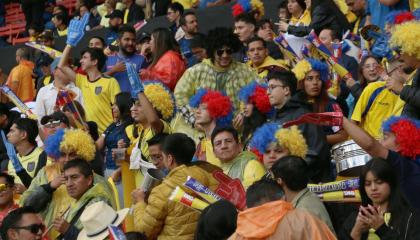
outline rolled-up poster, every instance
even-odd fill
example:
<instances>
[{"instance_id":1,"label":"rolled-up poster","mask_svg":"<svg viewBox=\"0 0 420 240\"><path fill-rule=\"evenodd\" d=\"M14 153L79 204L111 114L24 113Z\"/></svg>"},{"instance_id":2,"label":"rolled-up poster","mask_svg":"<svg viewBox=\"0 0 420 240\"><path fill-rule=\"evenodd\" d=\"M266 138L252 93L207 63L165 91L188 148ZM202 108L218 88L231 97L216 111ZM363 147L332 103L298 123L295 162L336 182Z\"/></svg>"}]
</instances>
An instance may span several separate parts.
<instances>
[{"instance_id":1,"label":"rolled-up poster","mask_svg":"<svg viewBox=\"0 0 420 240\"><path fill-rule=\"evenodd\" d=\"M203 201L188 194L178 186L177 186L172 193L169 198L169 200L176 202L182 203L184 205L195 209L201 211L209 205L209 204Z\"/></svg>"},{"instance_id":2,"label":"rolled-up poster","mask_svg":"<svg viewBox=\"0 0 420 240\"><path fill-rule=\"evenodd\" d=\"M316 193L322 193L329 192L342 191L357 190L359 187L359 180L360 179L356 178L354 179L350 179L339 181L330 182L321 184L308 184L308 188L311 192Z\"/></svg>"},{"instance_id":3,"label":"rolled-up poster","mask_svg":"<svg viewBox=\"0 0 420 240\"><path fill-rule=\"evenodd\" d=\"M4 85L0 87L0 90L4 92L6 96L10 99L21 112L28 116L28 118L36 120L37 118L37 117L25 103L23 103L21 99L8 87Z\"/></svg>"},{"instance_id":4,"label":"rolled-up poster","mask_svg":"<svg viewBox=\"0 0 420 240\"><path fill-rule=\"evenodd\" d=\"M187 180L184 184L184 186L185 186L192 190L205 200L210 203L213 203L221 199L221 197L199 182L195 179L188 175Z\"/></svg>"},{"instance_id":5,"label":"rolled-up poster","mask_svg":"<svg viewBox=\"0 0 420 240\"><path fill-rule=\"evenodd\" d=\"M53 56L56 58L61 57L62 53L62 52L59 51L52 48L48 47L44 45L39 44L35 42L26 42L25 45L36 49L48 54L48 55Z\"/></svg>"},{"instance_id":6,"label":"rolled-up poster","mask_svg":"<svg viewBox=\"0 0 420 240\"><path fill-rule=\"evenodd\" d=\"M361 200L359 190L353 190L351 191L338 191L321 193L317 194L320 199L325 202L360 202Z\"/></svg>"}]
</instances>

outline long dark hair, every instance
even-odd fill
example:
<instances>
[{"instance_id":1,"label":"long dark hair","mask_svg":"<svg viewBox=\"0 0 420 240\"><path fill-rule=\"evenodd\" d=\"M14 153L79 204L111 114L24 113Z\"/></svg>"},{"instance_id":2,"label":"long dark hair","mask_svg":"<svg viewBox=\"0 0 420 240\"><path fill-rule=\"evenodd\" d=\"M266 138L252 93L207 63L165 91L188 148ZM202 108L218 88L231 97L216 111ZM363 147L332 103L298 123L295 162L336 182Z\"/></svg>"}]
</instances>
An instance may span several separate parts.
<instances>
[{"instance_id":1,"label":"long dark hair","mask_svg":"<svg viewBox=\"0 0 420 240\"><path fill-rule=\"evenodd\" d=\"M367 60L371 58L373 59L379 64L380 61L378 59L371 55L366 55L368 56L363 57L360 62L358 70L359 72L359 82L363 89L364 88L368 85L368 84L364 76L363 75L363 69L365 64Z\"/></svg>"},{"instance_id":2,"label":"long dark hair","mask_svg":"<svg viewBox=\"0 0 420 240\"><path fill-rule=\"evenodd\" d=\"M315 98L315 102L311 103L312 105L312 111L316 113L325 112L327 107L328 101L329 103L329 98L328 93L326 87L326 85L323 81L322 83L320 95ZM304 84L305 79L302 80L298 82L298 87L301 91L300 92L301 96L307 101L310 99L309 98L305 91Z\"/></svg>"},{"instance_id":3,"label":"long dark hair","mask_svg":"<svg viewBox=\"0 0 420 240\"><path fill-rule=\"evenodd\" d=\"M403 218L403 213L410 207L408 203L405 199L401 192L399 183L397 175L395 171L390 163L384 159L380 158L374 158L368 162L363 168L359 178L359 189L362 201L362 205L367 206L367 204L372 205L372 202L367 195L365 188L366 176L369 171L377 178L384 182L388 183L391 190L388 201L388 210L391 214L391 217L389 225L394 226L399 226Z\"/></svg>"},{"instance_id":4,"label":"long dark hair","mask_svg":"<svg viewBox=\"0 0 420 240\"><path fill-rule=\"evenodd\" d=\"M130 93L126 92L119 92L115 97L115 103L117 106L120 112L120 119L123 125L127 126L133 123L133 118L132 120L130 108L132 107L133 103L133 101Z\"/></svg>"},{"instance_id":5,"label":"long dark hair","mask_svg":"<svg viewBox=\"0 0 420 240\"><path fill-rule=\"evenodd\" d=\"M165 28L157 28L150 34L152 35L154 39L155 49L153 53L153 59L151 64L150 67L154 66L158 61L167 51L171 50L176 51L178 50L178 46L172 34L169 29Z\"/></svg>"},{"instance_id":6,"label":"long dark hair","mask_svg":"<svg viewBox=\"0 0 420 240\"><path fill-rule=\"evenodd\" d=\"M245 117L244 119L243 126L243 130L241 138L241 143L245 144L244 145L244 149L246 146L246 141L249 140L249 136L253 134L256 129L263 125L267 121L267 117L266 114L261 113L253 104L253 109L251 114L249 117Z\"/></svg>"}]
</instances>

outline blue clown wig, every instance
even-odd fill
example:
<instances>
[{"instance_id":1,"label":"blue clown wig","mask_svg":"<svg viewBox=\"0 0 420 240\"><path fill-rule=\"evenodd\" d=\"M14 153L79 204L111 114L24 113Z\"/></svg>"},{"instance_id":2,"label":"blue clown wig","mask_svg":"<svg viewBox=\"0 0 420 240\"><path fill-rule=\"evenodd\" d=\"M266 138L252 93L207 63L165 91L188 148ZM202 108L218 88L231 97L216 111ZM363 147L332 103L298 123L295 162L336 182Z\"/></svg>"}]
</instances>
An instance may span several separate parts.
<instances>
[{"instance_id":1,"label":"blue clown wig","mask_svg":"<svg viewBox=\"0 0 420 240\"><path fill-rule=\"evenodd\" d=\"M224 126L231 125L233 117L233 105L229 97L222 93L221 92L204 89L199 89L195 95L191 97L190 102L190 107L196 108L203 103L207 104L207 109L211 117L216 120L216 126Z\"/></svg>"},{"instance_id":2,"label":"blue clown wig","mask_svg":"<svg viewBox=\"0 0 420 240\"><path fill-rule=\"evenodd\" d=\"M259 153L264 154L271 143L273 143L277 142L277 140L275 136L275 133L282 127L277 123L266 123L255 131L251 140L250 143L251 148L255 148Z\"/></svg>"},{"instance_id":3,"label":"blue clown wig","mask_svg":"<svg viewBox=\"0 0 420 240\"><path fill-rule=\"evenodd\" d=\"M61 154L60 149L60 145L63 139L65 132L65 130L63 129L58 129L55 133L49 136L48 137L45 142L44 147L44 149L48 156L49 156L55 159L59 158Z\"/></svg>"}]
</instances>

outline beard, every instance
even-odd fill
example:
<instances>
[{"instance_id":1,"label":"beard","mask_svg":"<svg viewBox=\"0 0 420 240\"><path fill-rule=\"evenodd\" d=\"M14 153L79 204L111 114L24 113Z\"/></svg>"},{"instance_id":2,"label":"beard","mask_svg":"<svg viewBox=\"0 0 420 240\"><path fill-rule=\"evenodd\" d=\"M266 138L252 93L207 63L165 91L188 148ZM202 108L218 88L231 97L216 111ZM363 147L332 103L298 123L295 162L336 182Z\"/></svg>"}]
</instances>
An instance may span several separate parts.
<instances>
[{"instance_id":1,"label":"beard","mask_svg":"<svg viewBox=\"0 0 420 240\"><path fill-rule=\"evenodd\" d=\"M135 50L131 52L127 51L126 48L125 48L122 46L120 46L120 49L122 53L126 56L131 56L135 54ZM135 49L134 47L133 49Z\"/></svg>"}]
</instances>

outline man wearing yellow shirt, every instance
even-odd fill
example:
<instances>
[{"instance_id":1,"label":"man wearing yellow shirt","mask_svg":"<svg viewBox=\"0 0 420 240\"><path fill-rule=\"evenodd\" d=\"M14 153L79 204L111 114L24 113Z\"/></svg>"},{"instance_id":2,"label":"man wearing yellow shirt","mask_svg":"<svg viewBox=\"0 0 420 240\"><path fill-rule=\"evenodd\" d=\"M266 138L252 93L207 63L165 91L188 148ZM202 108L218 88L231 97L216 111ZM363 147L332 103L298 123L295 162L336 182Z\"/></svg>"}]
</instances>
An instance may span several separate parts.
<instances>
[{"instance_id":1,"label":"man wearing yellow shirt","mask_svg":"<svg viewBox=\"0 0 420 240\"><path fill-rule=\"evenodd\" d=\"M67 45L64 51L58 67L62 68L67 76L74 81L76 86L81 90L85 104L86 118L89 121L93 121L97 123L99 133L102 133L113 121L111 106L115 100L115 96L120 92L120 88L116 79L102 74L99 69L103 68L106 59L104 54L100 49L88 48L82 51L82 57L80 61L81 67L88 75L77 74L68 67L64 66L64 63L70 53L71 46Z\"/></svg>"},{"instance_id":2,"label":"man wearing yellow shirt","mask_svg":"<svg viewBox=\"0 0 420 240\"><path fill-rule=\"evenodd\" d=\"M381 135L381 126L383 121L391 116L395 103L397 102L398 96L390 91L385 87L385 82L379 81L370 84L364 89L359 99L356 104L354 111L352 115L352 120L358 122L361 127L370 134L373 138L379 139Z\"/></svg>"},{"instance_id":3,"label":"man wearing yellow shirt","mask_svg":"<svg viewBox=\"0 0 420 240\"><path fill-rule=\"evenodd\" d=\"M257 160L257 156L253 153L248 151L243 151L240 142L239 144L238 132L234 128L229 126L230 127L222 127L214 129L211 138L215 155L221 160L221 167L224 173L233 178L237 178L241 181L244 188L247 188L255 182L261 179L265 174L265 169L262 163Z\"/></svg>"},{"instance_id":4,"label":"man wearing yellow shirt","mask_svg":"<svg viewBox=\"0 0 420 240\"><path fill-rule=\"evenodd\" d=\"M277 60L268 55L269 53L267 48L267 44L261 37L255 37L247 42L247 46L248 50L247 51L248 59L247 63L258 75L261 79L265 79L269 71L279 71L288 69L284 60Z\"/></svg>"}]
</instances>

